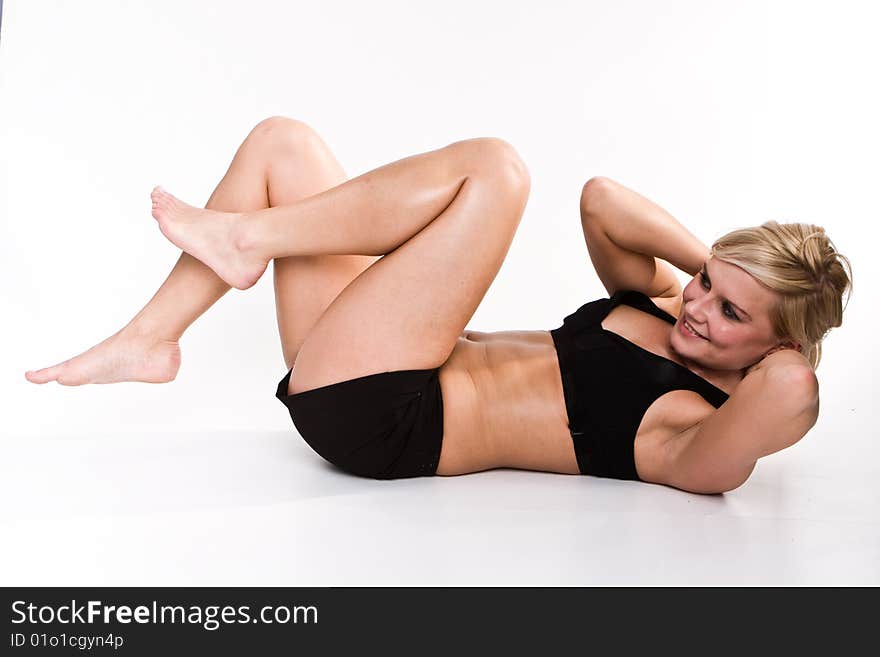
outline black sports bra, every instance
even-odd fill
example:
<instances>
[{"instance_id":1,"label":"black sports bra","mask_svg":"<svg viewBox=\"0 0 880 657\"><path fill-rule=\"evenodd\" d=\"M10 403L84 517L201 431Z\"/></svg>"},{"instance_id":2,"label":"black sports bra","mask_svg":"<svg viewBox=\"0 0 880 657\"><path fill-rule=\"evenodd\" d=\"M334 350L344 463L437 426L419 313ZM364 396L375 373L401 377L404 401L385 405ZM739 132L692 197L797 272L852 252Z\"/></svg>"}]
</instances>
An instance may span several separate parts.
<instances>
[{"instance_id":1,"label":"black sports bra","mask_svg":"<svg viewBox=\"0 0 880 657\"><path fill-rule=\"evenodd\" d=\"M656 306L649 297L638 291L622 290L609 297L587 303L565 318L561 327L550 331L558 356L570 429L581 473L614 478L640 480L635 467L634 444L637 431L646 411L657 398L673 390L684 389L696 392L717 408L729 398L728 394L682 365L645 349L617 334L602 328L601 323L613 308L623 303L653 315L673 324L677 321L673 316Z\"/></svg>"}]
</instances>

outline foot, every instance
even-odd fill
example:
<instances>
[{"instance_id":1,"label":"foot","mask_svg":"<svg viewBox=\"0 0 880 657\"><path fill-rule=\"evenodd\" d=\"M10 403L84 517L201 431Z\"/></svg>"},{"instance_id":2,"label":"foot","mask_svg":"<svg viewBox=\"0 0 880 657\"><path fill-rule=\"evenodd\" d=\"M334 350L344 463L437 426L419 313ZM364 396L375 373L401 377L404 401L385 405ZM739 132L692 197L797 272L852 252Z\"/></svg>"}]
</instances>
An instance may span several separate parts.
<instances>
[{"instance_id":1,"label":"foot","mask_svg":"<svg viewBox=\"0 0 880 657\"><path fill-rule=\"evenodd\" d=\"M101 384L134 381L153 383L171 382L175 377L180 366L180 347L175 341L153 339L143 336L130 334L123 330L74 358L44 369L25 372L27 380L40 385L54 380L61 385L76 386L87 384Z\"/></svg>"},{"instance_id":2,"label":"foot","mask_svg":"<svg viewBox=\"0 0 880 657\"><path fill-rule=\"evenodd\" d=\"M235 236L241 231L243 215L197 208L184 203L160 187L156 187L151 194L152 204L152 215L158 222L161 231L171 242L208 266L229 285L238 289L247 289L256 283L268 266L268 260L264 261L257 255L241 247L240 242Z\"/></svg>"}]
</instances>

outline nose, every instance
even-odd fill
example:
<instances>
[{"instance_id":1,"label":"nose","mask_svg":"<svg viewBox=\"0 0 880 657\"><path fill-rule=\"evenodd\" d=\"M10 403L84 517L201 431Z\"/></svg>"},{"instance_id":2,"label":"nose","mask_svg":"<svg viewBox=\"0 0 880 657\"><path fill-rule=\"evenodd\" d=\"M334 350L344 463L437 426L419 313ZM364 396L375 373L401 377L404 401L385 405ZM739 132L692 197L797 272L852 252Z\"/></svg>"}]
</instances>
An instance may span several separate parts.
<instances>
[{"instance_id":1,"label":"nose","mask_svg":"<svg viewBox=\"0 0 880 657\"><path fill-rule=\"evenodd\" d=\"M704 305L705 298L703 297L691 300L686 307L686 314L693 318L693 320L701 325L705 324L706 316Z\"/></svg>"}]
</instances>

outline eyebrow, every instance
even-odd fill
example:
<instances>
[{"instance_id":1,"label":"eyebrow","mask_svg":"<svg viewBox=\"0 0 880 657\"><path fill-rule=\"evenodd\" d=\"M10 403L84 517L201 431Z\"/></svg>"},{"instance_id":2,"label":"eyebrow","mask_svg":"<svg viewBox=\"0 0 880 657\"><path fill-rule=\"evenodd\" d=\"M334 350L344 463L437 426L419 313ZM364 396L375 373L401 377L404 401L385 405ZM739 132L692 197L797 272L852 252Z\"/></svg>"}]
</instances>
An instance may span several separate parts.
<instances>
[{"instance_id":1,"label":"eyebrow","mask_svg":"<svg viewBox=\"0 0 880 657\"><path fill-rule=\"evenodd\" d=\"M743 314L751 321L751 315L747 312L740 306L728 298L722 297ZM711 284L711 279L708 274L707 267L707 262L704 262L702 269L703 274Z\"/></svg>"}]
</instances>

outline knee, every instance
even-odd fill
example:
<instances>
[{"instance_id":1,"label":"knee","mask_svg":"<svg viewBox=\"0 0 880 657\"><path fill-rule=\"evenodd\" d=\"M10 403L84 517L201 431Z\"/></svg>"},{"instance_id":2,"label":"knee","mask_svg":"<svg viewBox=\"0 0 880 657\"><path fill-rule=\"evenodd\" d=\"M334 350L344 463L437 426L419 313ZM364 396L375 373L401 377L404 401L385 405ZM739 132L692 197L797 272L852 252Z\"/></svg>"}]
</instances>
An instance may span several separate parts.
<instances>
[{"instance_id":1,"label":"knee","mask_svg":"<svg viewBox=\"0 0 880 657\"><path fill-rule=\"evenodd\" d=\"M527 194L530 187L530 174L522 158L513 146L508 142L502 139L493 137L482 137L452 143L449 147L458 151L471 171L498 178L506 184Z\"/></svg>"},{"instance_id":2,"label":"knee","mask_svg":"<svg viewBox=\"0 0 880 657\"><path fill-rule=\"evenodd\" d=\"M262 146L297 148L310 145L317 139L317 134L309 125L302 121L282 116L271 116L257 123L248 136L248 141L256 142Z\"/></svg>"},{"instance_id":3,"label":"knee","mask_svg":"<svg viewBox=\"0 0 880 657\"><path fill-rule=\"evenodd\" d=\"M604 196L612 183L609 179L601 176L594 176L585 183L582 189L580 200L580 209L582 216L586 216L595 208L598 203L601 203L600 197Z\"/></svg>"}]
</instances>

